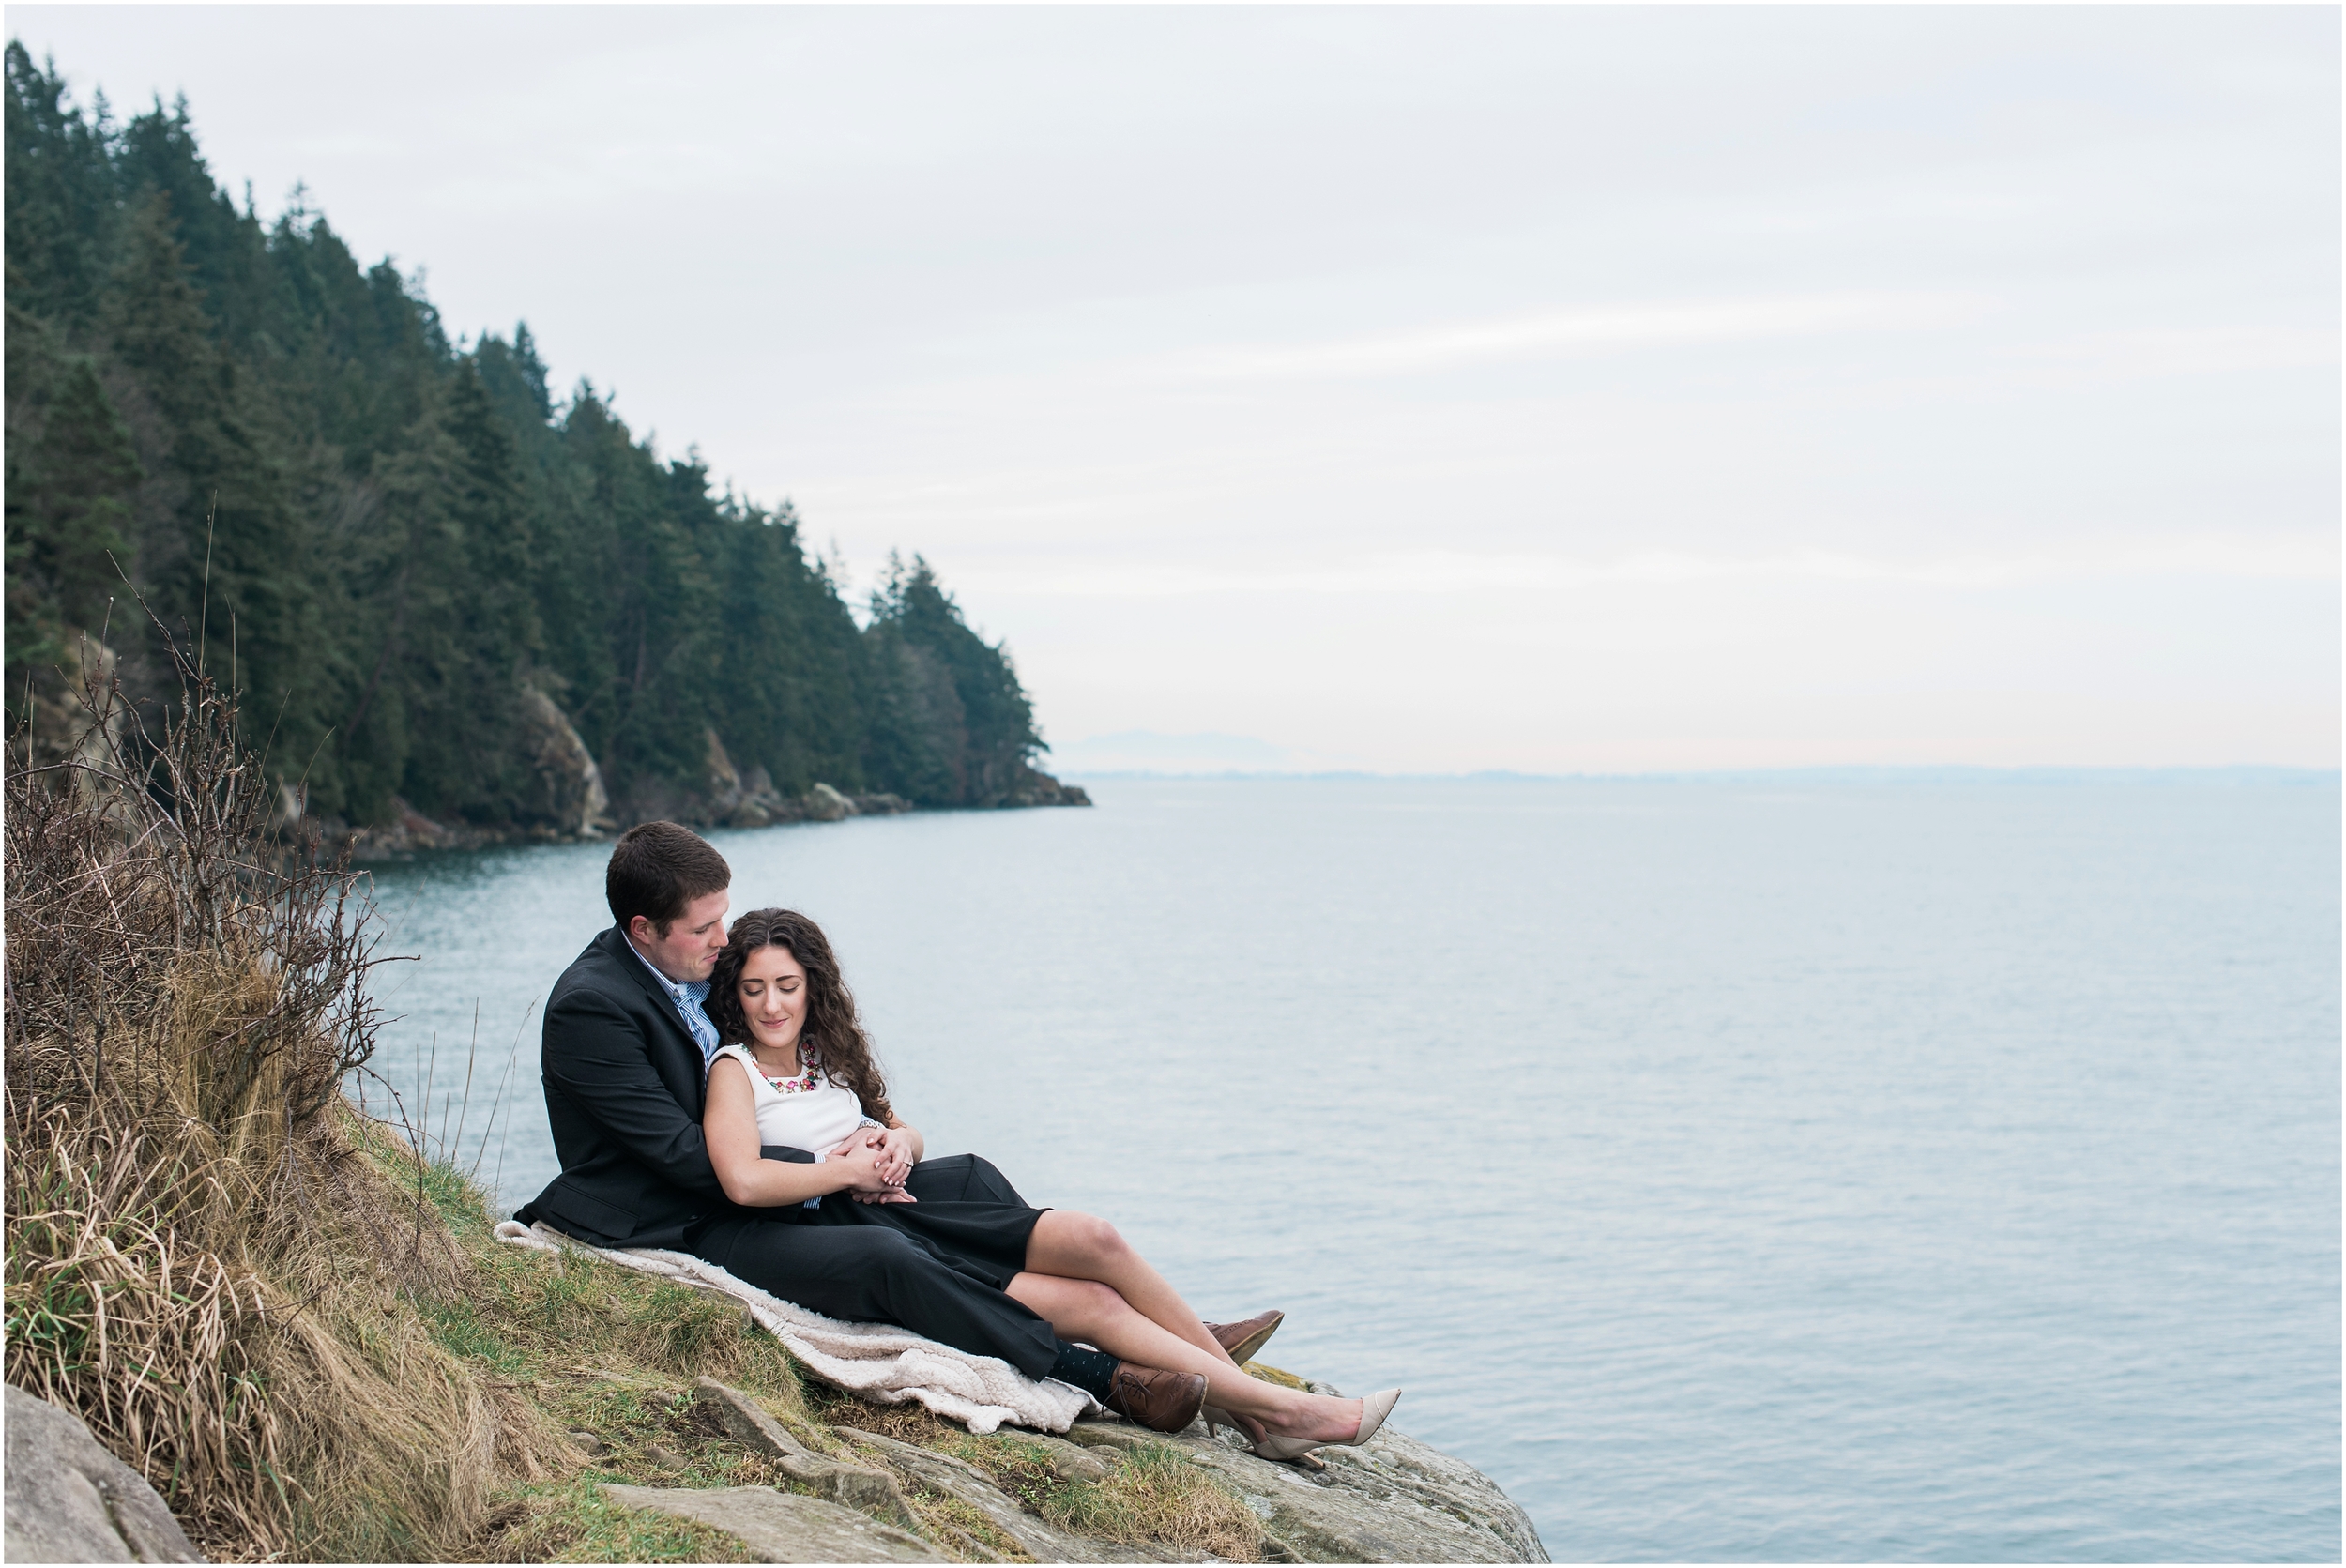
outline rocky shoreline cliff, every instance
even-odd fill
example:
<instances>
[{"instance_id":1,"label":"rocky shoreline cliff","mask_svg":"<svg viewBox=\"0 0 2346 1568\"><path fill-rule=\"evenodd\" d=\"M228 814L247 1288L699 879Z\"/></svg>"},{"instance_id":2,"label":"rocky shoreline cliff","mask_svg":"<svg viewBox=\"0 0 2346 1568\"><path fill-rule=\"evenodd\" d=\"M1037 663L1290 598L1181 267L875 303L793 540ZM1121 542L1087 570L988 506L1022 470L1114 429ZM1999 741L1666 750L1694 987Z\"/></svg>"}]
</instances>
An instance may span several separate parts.
<instances>
[{"instance_id":1,"label":"rocky shoreline cliff","mask_svg":"<svg viewBox=\"0 0 2346 1568\"><path fill-rule=\"evenodd\" d=\"M670 819L697 828L750 828L904 814L928 808L890 791L846 792L820 780L800 793L779 789L767 768L739 768L713 727L705 729L702 751L688 781L641 777L616 801L594 754L558 704L526 683L520 688L516 731L510 739L527 773L510 820L493 824L433 818L395 794L387 818L362 823L313 812L304 790L294 782L279 782L272 826L280 832L312 830L330 850L347 846L355 861L399 860L422 851L465 850L504 844L594 842L643 820ZM29 708L29 742L41 763L93 763L125 739L125 710L101 694L120 665L114 649L79 636L61 650L54 682L34 693ZM1090 806L1087 792L1023 763L963 808L983 810Z\"/></svg>"},{"instance_id":2,"label":"rocky shoreline cliff","mask_svg":"<svg viewBox=\"0 0 2346 1568\"><path fill-rule=\"evenodd\" d=\"M691 1486L596 1479L629 1472L617 1445L586 1429L570 1435L606 1509L687 1522L690 1543L725 1543L739 1560L769 1562L1028 1561L1052 1563L1253 1561L1275 1562L1539 1563L1550 1560L1527 1514L1495 1484L1467 1464L1388 1427L1361 1449L1328 1448L1318 1469L1259 1460L1234 1435L1208 1436L1201 1424L1167 1437L1107 1416L1078 1422L1064 1438L1013 1429L975 1439L913 1416L931 1440L910 1441L873 1429L888 1421L812 1423L706 1376L692 1388L660 1399L675 1444L649 1444L660 1464L684 1462L677 1447L736 1446L778 1469L781 1484ZM9 1560L205 1561L152 1486L99 1446L73 1413L10 1386L6 1484ZM1202 1476L1214 1494L1240 1504L1211 1523L1210 1549L1199 1549L1194 1508L1166 1531L1182 1539L1136 1539L1129 1517L1089 1531L1056 1495L1170 1464ZM1254 1365L1257 1376L1291 1376Z\"/></svg>"},{"instance_id":3,"label":"rocky shoreline cliff","mask_svg":"<svg viewBox=\"0 0 2346 1568\"><path fill-rule=\"evenodd\" d=\"M688 784L664 779L640 780L621 802L614 803L596 760L576 729L551 698L531 687L523 688L519 748L531 770L525 809L512 823L490 825L434 820L394 795L394 814L386 822L353 825L332 817L307 817L329 846L348 845L354 861L398 860L420 851L469 849L501 844L589 842L605 838L638 821L666 819L699 828L750 828L902 814L924 808L886 791L849 794L819 780L800 794L784 793L764 767L738 768L713 727L707 730L697 777ZM1002 787L977 799L972 809L1090 806L1088 793L1030 767L1023 767ZM292 785L284 785L282 816L289 824L304 819L303 799Z\"/></svg>"},{"instance_id":4,"label":"rocky shoreline cliff","mask_svg":"<svg viewBox=\"0 0 2346 1568\"><path fill-rule=\"evenodd\" d=\"M948 1437L944 1445L908 1441L845 1422L827 1430L841 1446L836 1455L810 1447L749 1396L703 1378L685 1407L699 1424L769 1454L809 1482L814 1497L753 1487L695 1488L604 1484L602 1493L619 1507L665 1513L731 1536L761 1560L1131 1562L1230 1561L1213 1549L1087 1531L1046 1503L1039 1510L1021 1499L1020 1469L1039 1464L1064 1484L1101 1484L1133 1466L1171 1463L1198 1473L1245 1512L1211 1542L1242 1560L1272 1562L1546 1562L1550 1560L1527 1515L1498 1485L1469 1465L1388 1427L1360 1449L1326 1448L1318 1469L1257 1459L1235 1434L1208 1435L1202 1423L1167 1437L1108 1416L1080 1421L1062 1438L1008 1428L990 1439ZM947 1500L983 1523L985 1539L941 1520L916 1499ZM1296 1381L1289 1374L1250 1363L1257 1375Z\"/></svg>"}]
</instances>

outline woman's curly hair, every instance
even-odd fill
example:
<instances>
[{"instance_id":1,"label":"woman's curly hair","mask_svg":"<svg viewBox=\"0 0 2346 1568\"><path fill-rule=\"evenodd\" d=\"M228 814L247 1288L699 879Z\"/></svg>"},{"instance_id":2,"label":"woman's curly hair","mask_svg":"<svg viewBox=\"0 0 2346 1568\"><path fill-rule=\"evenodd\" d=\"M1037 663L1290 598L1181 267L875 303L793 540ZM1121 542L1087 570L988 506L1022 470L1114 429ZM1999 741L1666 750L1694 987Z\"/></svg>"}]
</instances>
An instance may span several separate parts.
<instances>
[{"instance_id":1,"label":"woman's curly hair","mask_svg":"<svg viewBox=\"0 0 2346 1568\"><path fill-rule=\"evenodd\" d=\"M806 974L808 1003L800 1039L801 1059L818 1064L828 1078L858 1095L866 1115L886 1123L893 1120L883 1078L831 948L818 926L805 916L785 909L768 907L737 917L712 973L706 1011L724 1043L748 1044L754 1043L739 994L739 979L751 954L767 947L780 947L789 951Z\"/></svg>"}]
</instances>

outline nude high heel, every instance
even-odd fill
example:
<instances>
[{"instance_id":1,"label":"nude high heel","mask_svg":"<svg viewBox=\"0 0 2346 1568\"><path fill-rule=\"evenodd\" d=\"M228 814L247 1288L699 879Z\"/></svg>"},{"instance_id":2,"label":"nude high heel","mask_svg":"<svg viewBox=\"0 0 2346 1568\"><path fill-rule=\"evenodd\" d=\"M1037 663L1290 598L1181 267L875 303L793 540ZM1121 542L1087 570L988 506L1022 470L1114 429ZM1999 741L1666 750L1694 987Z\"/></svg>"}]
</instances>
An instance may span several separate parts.
<instances>
[{"instance_id":1,"label":"nude high heel","mask_svg":"<svg viewBox=\"0 0 2346 1568\"><path fill-rule=\"evenodd\" d=\"M1218 1437L1221 1428L1227 1427L1238 1435L1248 1452L1261 1455L1264 1452L1261 1441L1236 1416L1224 1409L1209 1405L1200 1410L1211 1437ZM1317 1471L1325 1469L1325 1466L1313 1455L1307 1453L1292 1457L1289 1461L1303 1469Z\"/></svg>"},{"instance_id":2,"label":"nude high heel","mask_svg":"<svg viewBox=\"0 0 2346 1568\"><path fill-rule=\"evenodd\" d=\"M1279 1461L1311 1463L1310 1454L1313 1449L1331 1446L1362 1446L1370 1440L1397 1403L1403 1391L1396 1388L1366 1396L1358 1430L1351 1439L1311 1440L1269 1435L1255 1444L1254 1452L1259 1456Z\"/></svg>"},{"instance_id":3,"label":"nude high heel","mask_svg":"<svg viewBox=\"0 0 2346 1568\"><path fill-rule=\"evenodd\" d=\"M1222 1428L1226 1427L1237 1432L1251 1444L1254 1440L1252 1436L1239 1420L1227 1411L1211 1404L1207 1404L1202 1407L1200 1413L1207 1426L1210 1437L1217 1436Z\"/></svg>"}]
</instances>

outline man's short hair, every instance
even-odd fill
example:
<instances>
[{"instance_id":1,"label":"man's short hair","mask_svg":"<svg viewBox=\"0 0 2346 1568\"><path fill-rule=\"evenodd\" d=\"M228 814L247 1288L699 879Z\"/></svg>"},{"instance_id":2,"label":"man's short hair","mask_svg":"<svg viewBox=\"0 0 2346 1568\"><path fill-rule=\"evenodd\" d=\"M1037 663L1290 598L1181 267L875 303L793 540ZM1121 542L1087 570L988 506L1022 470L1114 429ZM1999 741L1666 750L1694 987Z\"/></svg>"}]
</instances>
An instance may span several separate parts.
<instances>
[{"instance_id":1,"label":"man's short hair","mask_svg":"<svg viewBox=\"0 0 2346 1568\"><path fill-rule=\"evenodd\" d=\"M606 870L606 896L612 914L622 931L629 929L635 915L645 916L662 936L693 901L730 887L730 867L713 846L688 829L670 821L650 821L630 828L617 842Z\"/></svg>"}]
</instances>

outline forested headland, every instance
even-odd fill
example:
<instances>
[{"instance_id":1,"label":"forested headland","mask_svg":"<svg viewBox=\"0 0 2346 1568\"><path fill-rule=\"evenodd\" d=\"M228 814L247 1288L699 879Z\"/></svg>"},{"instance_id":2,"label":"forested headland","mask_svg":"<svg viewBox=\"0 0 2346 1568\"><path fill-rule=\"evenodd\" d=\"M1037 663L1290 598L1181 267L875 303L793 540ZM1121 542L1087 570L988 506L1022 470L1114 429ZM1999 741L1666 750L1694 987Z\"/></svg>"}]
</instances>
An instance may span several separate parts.
<instances>
[{"instance_id":1,"label":"forested headland","mask_svg":"<svg viewBox=\"0 0 2346 1568\"><path fill-rule=\"evenodd\" d=\"M1032 766L1040 735L1005 649L980 637L920 556L887 575L860 626L832 574L806 550L795 512L714 490L699 455L662 458L587 382L557 400L526 327L453 343L419 283L388 260L367 266L305 203L267 221L213 180L184 102L117 122L11 42L6 53L6 672L11 718L63 713L85 647L99 647L134 704L177 694L159 632L131 595L232 681L289 812L384 833L574 836L653 816L744 825L844 811L843 795L880 808L1083 803Z\"/></svg>"}]
</instances>

